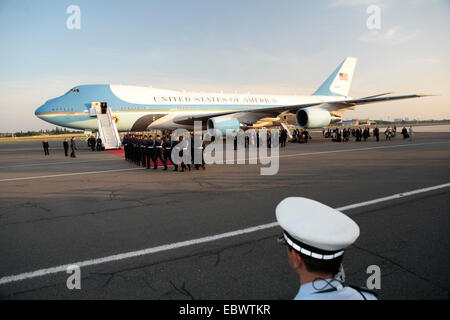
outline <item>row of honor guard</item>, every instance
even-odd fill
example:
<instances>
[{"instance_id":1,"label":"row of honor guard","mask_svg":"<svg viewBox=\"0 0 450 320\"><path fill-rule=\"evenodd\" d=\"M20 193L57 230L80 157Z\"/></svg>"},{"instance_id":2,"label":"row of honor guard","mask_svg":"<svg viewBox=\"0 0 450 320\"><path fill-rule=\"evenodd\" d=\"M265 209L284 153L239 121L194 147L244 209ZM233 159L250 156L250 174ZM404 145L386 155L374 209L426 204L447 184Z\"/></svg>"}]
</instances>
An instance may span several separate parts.
<instances>
[{"instance_id":1,"label":"row of honor guard","mask_svg":"<svg viewBox=\"0 0 450 320\"><path fill-rule=\"evenodd\" d=\"M191 171L191 163L196 159L201 159L201 163L195 163L194 166L197 170L201 167L205 170L205 164L203 154L205 145L202 140L198 147L194 142L194 138L185 140L183 136L177 138L168 134L164 135L162 139L160 135L156 135L154 139L152 135L135 135L133 134L124 136L122 143L124 148L126 160L133 162L149 169L152 167L156 170L161 163L164 167L164 171L168 169L168 165L174 164L174 171L178 171L180 165L182 173L187 170ZM181 161L178 161L172 157L172 149L178 155Z\"/></svg>"}]
</instances>

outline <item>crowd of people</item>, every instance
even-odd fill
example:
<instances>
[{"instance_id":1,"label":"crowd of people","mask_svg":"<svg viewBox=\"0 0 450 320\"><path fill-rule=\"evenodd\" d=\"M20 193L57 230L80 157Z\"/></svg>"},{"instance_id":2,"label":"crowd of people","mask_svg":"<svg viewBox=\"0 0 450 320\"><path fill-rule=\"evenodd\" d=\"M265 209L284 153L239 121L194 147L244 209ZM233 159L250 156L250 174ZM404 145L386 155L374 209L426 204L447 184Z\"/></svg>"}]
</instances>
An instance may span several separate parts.
<instances>
[{"instance_id":1,"label":"crowd of people","mask_svg":"<svg viewBox=\"0 0 450 320\"><path fill-rule=\"evenodd\" d=\"M99 135L97 138L97 139L93 136L91 135L88 140L88 147L90 147L92 151L100 151L104 150L103 143L102 144L102 140Z\"/></svg>"},{"instance_id":2,"label":"crowd of people","mask_svg":"<svg viewBox=\"0 0 450 320\"><path fill-rule=\"evenodd\" d=\"M174 167L173 171L178 171L185 172L194 169L198 170L201 168L205 170L204 152L205 144L203 140L195 143L196 135L191 135L189 140L182 136L176 137L168 130L164 132L162 137L158 134L156 135L146 134L128 134L124 136L122 143L125 153L125 159L139 166L145 167L149 169L153 167L155 171L159 166L163 166L165 171L168 167L171 163ZM238 143L242 143L247 147L250 145L260 148L260 132L255 130L254 134L245 136L237 135L234 138L234 149L237 149ZM280 147L285 147L288 139L288 132L284 129L280 129L278 137ZM270 130L267 130L265 143L268 148L272 147L274 137ZM173 149L181 161L172 158ZM201 163L195 163L195 159L201 159Z\"/></svg>"},{"instance_id":3,"label":"crowd of people","mask_svg":"<svg viewBox=\"0 0 450 320\"><path fill-rule=\"evenodd\" d=\"M248 135L235 135L234 140L234 148L236 151L239 143L243 143L247 149L250 145L254 146L258 148L260 147L260 132L255 130L252 134ZM279 145L281 148L286 147L286 143L288 139L288 132L284 128L279 131L278 135ZM267 130L266 134L266 138L265 142L267 146L267 148L271 148L273 144L273 139L271 130ZM244 139L241 142L240 139Z\"/></svg>"},{"instance_id":4,"label":"crowd of people","mask_svg":"<svg viewBox=\"0 0 450 320\"><path fill-rule=\"evenodd\" d=\"M312 138L309 133L306 129L302 129L301 131L298 129L294 129L292 135L293 138L292 138L291 142L298 143L308 143L308 140Z\"/></svg>"},{"instance_id":5,"label":"crowd of people","mask_svg":"<svg viewBox=\"0 0 450 320\"><path fill-rule=\"evenodd\" d=\"M72 137L69 144L69 142L67 138L64 139L63 144L64 153L66 157L69 157L69 148L70 150L70 157L72 158L76 158L76 149L77 151L76 141L75 137ZM88 147L93 151L100 151L104 150L104 146L103 146L101 138L99 136L97 139L93 136L90 136L87 140ZM49 149L50 149L48 141L45 138L43 141L43 145L44 153L47 157L50 153Z\"/></svg>"},{"instance_id":6,"label":"crowd of people","mask_svg":"<svg viewBox=\"0 0 450 320\"><path fill-rule=\"evenodd\" d=\"M72 137L70 141L70 148L71 150L70 157L75 158L76 156L75 152L77 149L75 139L75 137ZM47 156L51 155L50 154L49 148L49 144L47 140L45 139L43 140L43 144L44 154ZM67 138L66 138L63 143L64 152L66 157L70 156L69 155L69 143Z\"/></svg>"},{"instance_id":7,"label":"crowd of people","mask_svg":"<svg viewBox=\"0 0 450 320\"><path fill-rule=\"evenodd\" d=\"M174 139L169 131L163 132L163 138L159 135L126 134L123 139L122 143L126 160L150 169L152 167L156 170L159 164L163 166L166 171L169 164L173 164L175 172L180 168L182 172L187 171L191 171L192 165L197 171L200 167L205 170L205 164L203 156L203 152L205 145L203 141L195 145L193 136L190 141L185 141L183 136ZM380 139L380 131L378 126L372 127L372 135L370 127L367 126L363 128L359 127L355 128L323 128L322 133L325 138L331 138L333 142L346 142L353 138L357 142L366 141L373 136L378 142ZM307 143L312 137L306 129L294 129L292 132L292 137L289 141L295 143ZM88 147L93 151L100 151L104 150L102 139L99 137L90 136L87 141ZM69 144L68 138L64 140L63 145L65 156L69 156L69 147L71 151L70 157L75 158L76 146L75 137L72 137ZM259 148L260 144L260 134L258 130L250 136L245 136L245 146L253 145ZM282 127L279 131L279 147L285 147L289 135L287 130ZM396 136L397 128L388 126L384 132L385 139L389 141ZM412 142L413 132L412 125L408 130L405 126L401 131L404 140L408 139ZM185 160L180 162L174 161L171 156L173 148ZM266 144L268 148L272 148L272 135L271 130L267 130ZM50 155L49 148L49 144L47 140L43 140L43 149L46 156ZM193 164L194 153L201 154L202 164ZM234 148L237 149L238 141L238 135L234 139ZM188 158L182 156L189 154ZM191 148L191 153L186 151Z\"/></svg>"},{"instance_id":8,"label":"crowd of people","mask_svg":"<svg viewBox=\"0 0 450 320\"><path fill-rule=\"evenodd\" d=\"M380 141L380 131L378 126L372 127L372 135L370 132L370 127L365 127L364 129L360 127L356 128L342 128L337 127L333 129L329 128L327 129L323 129L322 133L325 138L331 138L333 142L344 142L348 141L353 137L357 143L363 140L366 142L368 138L372 136L377 140L375 141ZM396 136L397 129L396 126L390 127L389 125L384 132L385 140L390 140ZM404 127L401 132L405 140L406 139L412 140L413 132L412 126L410 126L409 130Z\"/></svg>"}]
</instances>

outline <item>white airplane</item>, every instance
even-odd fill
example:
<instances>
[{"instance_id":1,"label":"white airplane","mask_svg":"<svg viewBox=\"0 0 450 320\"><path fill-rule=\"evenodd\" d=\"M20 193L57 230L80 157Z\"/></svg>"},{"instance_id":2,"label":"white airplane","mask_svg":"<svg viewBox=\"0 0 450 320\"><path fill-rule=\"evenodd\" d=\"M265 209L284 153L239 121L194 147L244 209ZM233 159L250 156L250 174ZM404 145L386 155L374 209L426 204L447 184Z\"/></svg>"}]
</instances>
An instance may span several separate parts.
<instances>
[{"instance_id":1,"label":"white airplane","mask_svg":"<svg viewBox=\"0 0 450 320\"><path fill-rule=\"evenodd\" d=\"M145 87L118 85L82 85L74 87L62 96L49 100L35 111L36 116L50 123L69 128L96 131L99 125L92 112L93 107L103 114L108 108L119 131L142 131L154 129L193 129L194 121L202 121L203 127L222 131L261 127L266 127L293 124L306 128L321 128L340 121L345 110L353 110L356 106L372 103L421 97L425 95L414 95L390 96L386 93L355 99L348 96L357 60L356 58L347 57L312 96L263 95L210 93L172 91Z\"/></svg>"}]
</instances>

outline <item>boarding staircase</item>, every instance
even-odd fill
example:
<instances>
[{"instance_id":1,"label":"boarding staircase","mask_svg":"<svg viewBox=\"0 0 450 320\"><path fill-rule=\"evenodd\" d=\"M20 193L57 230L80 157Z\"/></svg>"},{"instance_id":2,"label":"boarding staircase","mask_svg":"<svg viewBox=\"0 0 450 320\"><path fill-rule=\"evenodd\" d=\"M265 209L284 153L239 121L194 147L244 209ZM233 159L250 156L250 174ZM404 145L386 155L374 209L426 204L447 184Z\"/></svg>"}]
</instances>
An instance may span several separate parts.
<instances>
[{"instance_id":1,"label":"boarding staircase","mask_svg":"<svg viewBox=\"0 0 450 320\"><path fill-rule=\"evenodd\" d=\"M93 105L90 111L90 116L97 116L98 128L98 132L103 144L105 150L112 149L119 149L121 142L118 130L117 129L116 124L112 116L110 108L106 108L106 112L104 113Z\"/></svg>"},{"instance_id":2,"label":"boarding staircase","mask_svg":"<svg viewBox=\"0 0 450 320\"><path fill-rule=\"evenodd\" d=\"M293 137L291 132L288 127L286 123L282 122L280 123L282 128L286 130L288 135L289 139L292 139Z\"/></svg>"}]
</instances>

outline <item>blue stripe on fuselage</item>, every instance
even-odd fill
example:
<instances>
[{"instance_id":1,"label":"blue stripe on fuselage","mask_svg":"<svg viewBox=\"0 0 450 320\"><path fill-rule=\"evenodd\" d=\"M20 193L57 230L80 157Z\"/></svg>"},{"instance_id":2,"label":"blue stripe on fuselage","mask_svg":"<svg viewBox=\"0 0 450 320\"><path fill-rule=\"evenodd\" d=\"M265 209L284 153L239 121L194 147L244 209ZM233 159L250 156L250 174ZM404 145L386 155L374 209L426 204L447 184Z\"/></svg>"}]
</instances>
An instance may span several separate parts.
<instances>
[{"instance_id":1,"label":"blue stripe on fuselage","mask_svg":"<svg viewBox=\"0 0 450 320\"><path fill-rule=\"evenodd\" d=\"M236 111L251 110L255 108L270 108L277 105L249 105L207 104L190 105L180 104L150 104L137 104L127 102L117 97L111 90L110 85L100 84L82 85L73 88L65 94L59 97L49 100L35 111L35 115L46 121L58 125L78 129L96 128L96 119L89 116L88 112L92 102L106 102L113 113L121 113L146 112L159 113L199 111L210 112L218 112L228 110Z\"/></svg>"},{"instance_id":2,"label":"blue stripe on fuselage","mask_svg":"<svg viewBox=\"0 0 450 320\"><path fill-rule=\"evenodd\" d=\"M35 113L37 115L41 114L77 112L87 112L91 106L91 103L95 101L100 102L107 102L108 106L113 112L124 111L181 111L200 110L209 111L234 110L238 111L242 110L265 107L274 107L277 105L248 105L210 104L212 105L204 104L193 105L179 104L164 105L152 104L137 104L127 102L117 97L111 90L109 85L81 85L74 88L64 95L48 101L42 106L37 109ZM74 92L74 90L79 90L79 92Z\"/></svg>"}]
</instances>

